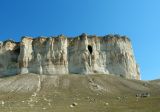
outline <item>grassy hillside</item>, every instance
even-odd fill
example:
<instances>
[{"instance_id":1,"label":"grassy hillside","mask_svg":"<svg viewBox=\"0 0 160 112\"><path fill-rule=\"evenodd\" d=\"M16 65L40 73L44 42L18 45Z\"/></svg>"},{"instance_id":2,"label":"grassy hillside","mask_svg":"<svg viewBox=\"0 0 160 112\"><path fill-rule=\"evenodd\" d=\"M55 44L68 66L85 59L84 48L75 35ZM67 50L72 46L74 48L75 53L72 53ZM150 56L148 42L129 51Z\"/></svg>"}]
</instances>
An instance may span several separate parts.
<instances>
[{"instance_id":1,"label":"grassy hillside","mask_svg":"<svg viewBox=\"0 0 160 112\"><path fill-rule=\"evenodd\" d=\"M80 75L73 75L51 76L31 74L27 74L25 75L20 75L8 77L0 78L0 112L159 112L160 108L160 80L150 81L146 81L130 80L117 77L109 75L90 75L86 76ZM151 96L146 98L136 97L136 94L141 93L146 93L150 93Z\"/></svg>"}]
</instances>

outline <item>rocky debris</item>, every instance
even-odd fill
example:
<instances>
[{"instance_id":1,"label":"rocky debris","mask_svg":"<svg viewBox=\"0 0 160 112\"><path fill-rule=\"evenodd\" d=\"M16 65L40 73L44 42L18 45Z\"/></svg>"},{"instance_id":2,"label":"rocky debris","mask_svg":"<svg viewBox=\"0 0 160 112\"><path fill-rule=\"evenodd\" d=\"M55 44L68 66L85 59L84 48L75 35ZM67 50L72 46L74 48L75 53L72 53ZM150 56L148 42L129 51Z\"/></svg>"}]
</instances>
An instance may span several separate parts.
<instances>
[{"instance_id":1,"label":"rocky debris","mask_svg":"<svg viewBox=\"0 0 160 112\"><path fill-rule=\"evenodd\" d=\"M142 97L140 98L150 97L150 93L146 92L144 93L140 93L136 94L136 97Z\"/></svg>"},{"instance_id":2,"label":"rocky debris","mask_svg":"<svg viewBox=\"0 0 160 112\"><path fill-rule=\"evenodd\" d=\"M90 83L90 86L91 90L96 91L106 91L106 89L102 86L98 84L94 83Z\"/></svg>"},{"instance_id":3,"label":"rocky debris","mask_svg":"<svg viewBox=\"0 0 160 112\"><path fill-rule=\"evenodd\" d=\"M120 98L120 96L116 98L117 100L122 101L127 101L125 100L129 97L125 96L121 96Z\"/></svg>"},{"instance_id":4,"label":"rocky debris","mask_svg":"<svg viewBox=\"0 0 160 112\"><path fill-rule=\"evenodd\" d=\"M97 83L96 82L94 78L89 78L88 76L88 80L89 84L91 90L96 91L101 91L102 92L107 90L104 88L104 87Z\"/></svg>"},{"instance_id":5,"label":"rocky debris","mask_svg":"<svg viewBox=\"0 0 160 112\"><path fill-rule=\"evenodd\" d=\"M97 100L94 98L92 98L88 96L89 97L84 98L87 100L88 100L89 103L93 103Z\"/></svg>"},{"instance_id":6,"label":"rocky debris","mask_svg":"<svg viewBox=\"0 0 160 112\"><path fill-rule=\"evenodd\" d=\"M75 102L71 105L76 106L79 104Z\"/></svg>"},{"instance_id":7,"label":"rocky debris","mask_svg":"<svg viewBox=\"0 0 160 112\"><path fill-rule=\"evenodd\" d=\"M144 81L143 86L147 87L149 84L149 82L145 82Z\"/></svg>"},{"instance_id":8,"label":"rocky debris","mask_svg":"<svg viewBox=\"0 0 160 112\"><path fill-rule=\"evenodd\" d=\"M75 102L71 104L70 107L72 108L78 105L79 104Z\"/></svg>"},{"instance_id":9,"label":"rocky debris","mask_svg":"<svg viewBox=\"0 0 160 112\"><path fill-rule=\"evenodd\" d=\"M122 98L120 97L115 98L118 100L119 100Z\"/></svg>"},{"instance_id":10,"label":"rocky debris","mask_svg":"<svg viewBox=\"0 0 160 112\"><path fill-rule=\"evenodd\" d=\"M72 108L75 106L71 105L69 106Z\"/></svg>"},{"instance_id":11,"label":"rocky debris","mask_svg":"<svg viewBox=\"0 0 160 112\"><path fill-rule=\"evenodd\" d=\"M104 104L107 106L110 104L107 102Z\"/></svg>"},{"instance_id":12,"label":"rocky debris","mask_svg":"<svg viewBox=\"0 0 160 112\"><path fill-rule=\"evenodd\" d=\"M137 95L136 93L136 97L140 97L142 95L138 93Z\"/></svg>"},{"instance_id":13,"label":"rocky debris","mask_svg":"<svg viewBox=\"0 0 160 112\"><path fill-rule=\"evenodd\" d=\"M41 109L46 110L46 108L44 107Z\"/></svg>"},{"instance_id":14,"label":"rocky debris","mask_svg":"<svg viewBox=\"0 0 160 112\"><path fill-rule=\"evenodd\" d=\"M100 37L93 35L82 34L76 38L67 38L63 35L55 37L42 37L35 38L23 36L20 43L18 43L10 40L0 43L0 75L16 74L20 73L21 74L33 73L40 74L52 75L61 74L70 74L74 73L79 74L113 74L127 78L132 79L140 79L139 67L136 63L134 56L133 51L130 40L126 37L118 35L109 35Z\"/></svg>"},{"instance_id":15,"label":"rocky debris","mask_svg":"<svg viewBox=\"0 0 160 112\"><path fill-rule=\"evenodd\" d=\"M4 106L5 102L3 101L1 101L1 105Z\"/></svg>"}]
</instances>

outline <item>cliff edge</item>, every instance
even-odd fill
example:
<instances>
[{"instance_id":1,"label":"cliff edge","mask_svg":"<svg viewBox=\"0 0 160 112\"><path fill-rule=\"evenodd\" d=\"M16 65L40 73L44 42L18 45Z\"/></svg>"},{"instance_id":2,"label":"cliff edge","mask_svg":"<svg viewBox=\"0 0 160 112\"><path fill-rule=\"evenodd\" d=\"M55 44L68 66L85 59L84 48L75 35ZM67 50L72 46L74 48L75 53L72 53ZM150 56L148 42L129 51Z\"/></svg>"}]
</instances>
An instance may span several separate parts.
<instances>
[{"instance_id":1,"label":"cliff edge","mask_svg":"<svg viewBox=\"0 0 160 112\"><path fill-rule=\"evenodd\" d=\"M94 36L83 34L79 36L74 38L67 38L63 35L55 37L40 37L36 38L28 37L22 37L21 42L15 42L11 40L3 41L5 42L0 42L0 75L5 75L24 74L31 73L51 75L70 74L112 74L124 77L130 79L140 79L139 67L137 66L134 55L130 40L126 36L113 35L109 35L101 37Z\"/></svg>"}]
</instances>

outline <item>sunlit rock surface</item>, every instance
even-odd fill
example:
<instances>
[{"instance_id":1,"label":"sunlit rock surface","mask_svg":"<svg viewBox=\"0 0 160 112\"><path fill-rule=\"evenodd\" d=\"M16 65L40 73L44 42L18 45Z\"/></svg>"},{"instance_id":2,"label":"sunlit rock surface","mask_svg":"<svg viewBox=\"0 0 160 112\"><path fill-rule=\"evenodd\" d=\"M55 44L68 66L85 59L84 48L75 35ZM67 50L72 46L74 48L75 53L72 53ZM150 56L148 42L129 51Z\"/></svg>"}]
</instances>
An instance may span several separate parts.
<instances>
[{"instance_id":1,"label":"sunlit rock surface","mask_svg":"<svg viewBox=\"0 0 160 112\"><path fill-rule=\"evenodd\" d=\"M22 40L20 48L21 48L18 63L19 63L20 73L23 74L28 73L47 74L51 75L54 74L68 74L68 70L67 51L67 38L66 38L62 36L55 38L51 38L39 37L34 39L26 37L23 37Z\"/></svg>"},{"instance_id":2,"label":"sunlit rock surface","mask_svg":"<svg viewBox=\"0 0 160 112\"><path fill-rule=\"evenodd\" d=\"M113 35L109 35L100 37L87 35L83 34L79 36L74 38L68 38L62 35L55 37L39 37L35 38L29 37L22 37L20 44L10 40L4 42L0 42L0 75L21 74L31 73L51 75L66 74L111 74L120 76L131 79L140 79L139 67L137 65L134 56L133 51L130 40L126 36Z\"/></svg>"}]
</instances>

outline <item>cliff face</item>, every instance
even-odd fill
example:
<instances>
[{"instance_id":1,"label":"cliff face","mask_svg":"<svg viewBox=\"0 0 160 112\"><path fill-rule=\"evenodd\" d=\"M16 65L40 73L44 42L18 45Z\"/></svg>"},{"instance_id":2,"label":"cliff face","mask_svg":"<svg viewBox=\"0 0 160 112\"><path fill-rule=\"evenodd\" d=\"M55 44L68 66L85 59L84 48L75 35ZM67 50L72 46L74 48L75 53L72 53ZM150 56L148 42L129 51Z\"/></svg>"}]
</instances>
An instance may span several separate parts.
<instances>
[{"instance_id":1,"label":"cliff face","mask_svg":"<svg viewBox=\"0 0 160 112\"><path fill-rule=\"evenodd\" d=\"M34 39L26 37L25 36L22 40L20 48L21 48L18 62L19 64L20 72L21 74L28 73L47 74L51 75L54 74L68 74L68 69L67 50L67 38L62 37L52 38L47 38L41 37Z\"/></svg>"},{"instance_id":2,"label":"cliff face","mask_svg":"<svg viewBox=\"0 0 160 112\"><path fill-rule=\"evenodd\" d=\"M121 76L126 78L133 79L140 79L139 69L134 58L132 47L129 39L125 37L122 37L118 35L110 35L102 37L92 36L87 36L85 33L80 36L75 38L67 38L62 35L57 37L51 37L47 38L43 37L39 37L34 39L30 37L23 37L20 43L17 43L10 41L5 42L0 44L0 74L4 75L8 74L12 74L21 73L21 74L32 73L51 75L62 74L70 74L74 73L79 74L113 74Z\"/></svg>"},{"instance_id":3,"label":"cliff face","mask_svg":"<svg viewBox=\"0 0 160 112\"><path fill-rule=\"evenodd\" d=\"M19 47L19 43L15 43L14 41L8 40L10 41L0 42L0 75L12 75L17 73L18 71L18 62L17 64L18 56L20 51Z\"/></svg>"}]
</instances>

